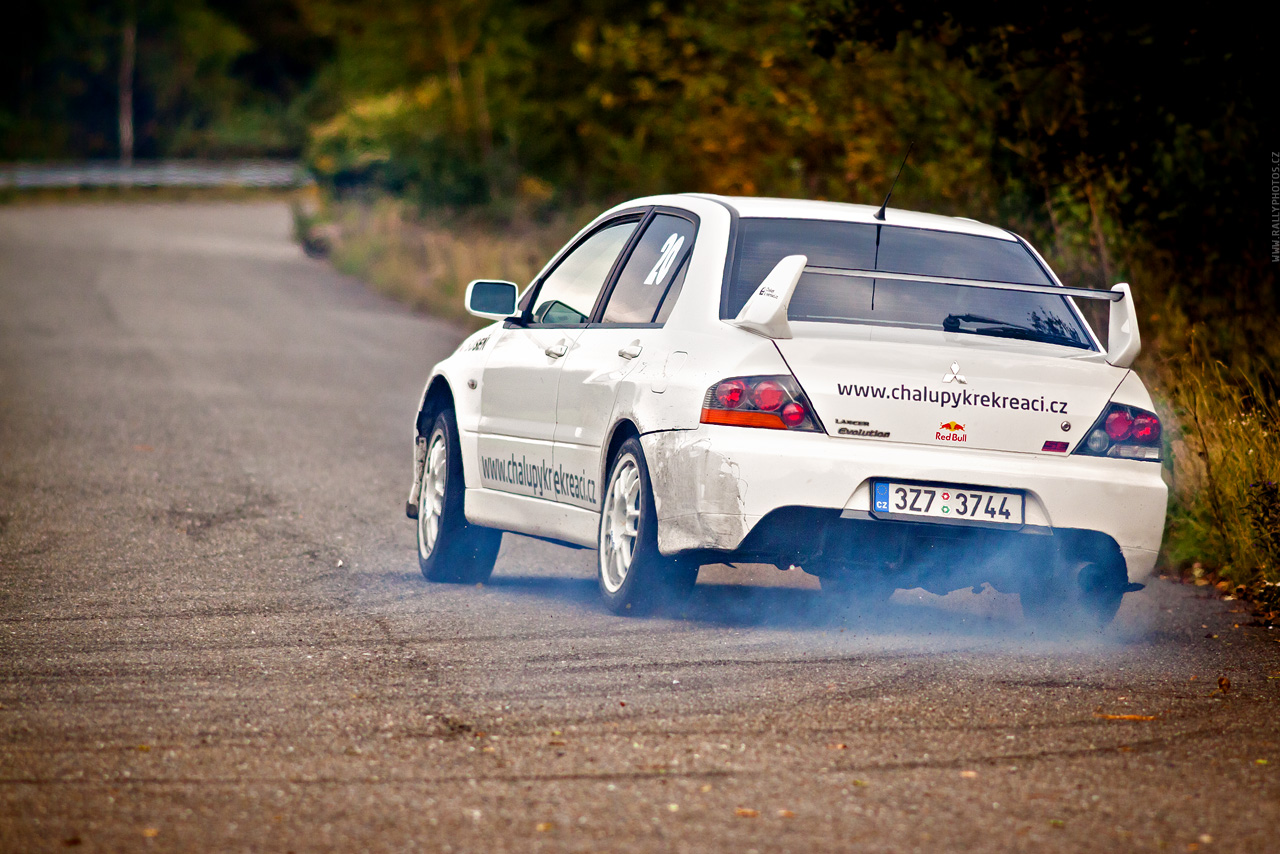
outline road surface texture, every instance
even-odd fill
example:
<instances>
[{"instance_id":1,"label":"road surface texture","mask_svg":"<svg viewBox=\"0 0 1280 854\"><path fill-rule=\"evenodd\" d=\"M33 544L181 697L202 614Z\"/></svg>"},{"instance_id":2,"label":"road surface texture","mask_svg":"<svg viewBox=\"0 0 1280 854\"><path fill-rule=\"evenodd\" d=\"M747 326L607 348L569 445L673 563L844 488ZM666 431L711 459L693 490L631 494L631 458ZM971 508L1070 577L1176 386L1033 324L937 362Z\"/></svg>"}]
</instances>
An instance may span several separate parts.
<instances>
[{"instance_id":1,"label":"road surface texture","mask_svg":"<svg viewBox=\"0 0 1280 854\"><path fill-rule=\"evenodd\" d=\"M0 847L4 851L681 851L1280 851L1280 633L1251 625L1243 608L1164 581L1128 597L1116 624L1102 636L1055 642L1023 623L1016 599L988 590L940 598L903 590L873 618L831 606L800 571L706 569L684 613L646 619L612 617L598 604L591 555L508 535L493 581L479 588L426 584L415 565L412 523L403 518L414 404L430 365L461 340L460 329L406 311L304 256L291 244L288 211L275 203L0 208Z\"/></svg>"}]
</instances>

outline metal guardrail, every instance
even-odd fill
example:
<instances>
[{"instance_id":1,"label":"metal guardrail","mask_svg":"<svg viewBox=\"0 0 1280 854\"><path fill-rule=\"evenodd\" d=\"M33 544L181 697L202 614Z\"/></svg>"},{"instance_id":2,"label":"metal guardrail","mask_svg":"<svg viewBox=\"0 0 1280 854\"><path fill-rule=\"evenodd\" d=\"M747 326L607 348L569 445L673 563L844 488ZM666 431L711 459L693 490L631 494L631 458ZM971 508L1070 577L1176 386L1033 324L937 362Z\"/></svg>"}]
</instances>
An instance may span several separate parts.
<instances>
[{"instance_id":1,"label":"metal guardrail","mask_svg":"<svg viewBox=\"0 0 1280 854\"><path fill-rule=\"evenodd\" d=\"M310 184L312 180L296 161L276 160L257 160L228 162L171 160L134 163L127 167L114 162L46 163L20 163L0 164L0 188L29 189L87 187L225 187L286 188Z\"/></svg>"}]
</instances>

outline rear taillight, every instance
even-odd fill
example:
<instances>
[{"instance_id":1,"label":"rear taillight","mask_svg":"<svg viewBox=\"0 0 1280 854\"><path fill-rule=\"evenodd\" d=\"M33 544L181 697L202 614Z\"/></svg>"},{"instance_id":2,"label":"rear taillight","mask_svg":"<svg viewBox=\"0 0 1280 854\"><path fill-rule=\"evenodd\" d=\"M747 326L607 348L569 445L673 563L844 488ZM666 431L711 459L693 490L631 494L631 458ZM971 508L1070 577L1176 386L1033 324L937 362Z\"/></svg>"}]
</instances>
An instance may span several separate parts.
<instances>
[{"instance_id":1,"label":"rear taillight","mask_svg":"<svg viewBox=\"0 0 1280 854\"><path fill-rule=\"evenodd\" d=\"M1090 429L1076 450L1076 454L1157 461L1161 460L1161 426L1158 417L1153 413L1134 407L1112 402Z\"/></svg>"},{"instance_id":2,"label":"rear taillight","mask_svg":"<svg viewBox=\"0 0 1280 854\"><path fill-rule=\"evenodd\" d=\"M793 377L784 376L754 376L725 379L710 387L705 397L700 419L702 423L820 432L821 428L811 406Z\"/></svg>"}]
</instances>

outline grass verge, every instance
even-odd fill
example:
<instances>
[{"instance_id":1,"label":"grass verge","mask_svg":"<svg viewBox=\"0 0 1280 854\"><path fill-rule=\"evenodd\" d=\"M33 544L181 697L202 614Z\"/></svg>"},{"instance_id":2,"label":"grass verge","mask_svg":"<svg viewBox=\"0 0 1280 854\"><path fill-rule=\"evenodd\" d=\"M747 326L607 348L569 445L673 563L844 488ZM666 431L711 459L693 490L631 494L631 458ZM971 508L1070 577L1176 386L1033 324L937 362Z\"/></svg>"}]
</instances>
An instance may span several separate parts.
<instances>
[{"instance_id":1,"label":"grass verge","mask_svg":"<svg viewBox=\"0 0 1280 854\"><path fill-rule=\"evenodd\" d=\"M1162 419L1170 427L1167 467L1172 488L1164 551L1165 565L1198 583L1212 584L1227 594L1257 602L1263 618L1280 623L1280 405L1267 389L1276 387L1267 375L1247 375L1206 357L1193 336L1190 349L1159 371L1157 389L1165 403Z\"/></svg>"},{"instance_id":2,"label":"grass verge","mask_svg":"<svg viewBox=\"0 0 1280 854\"><path fill-rule=\"evenodd\" d=\"M365 280L379 291L423 311L476 329L488 322L467 314L463 303L467 282L480 278L513 281L522 287L532 280L545 263L589 218L560 214L539 218L521 214L500 222L486 217L462 217L443 214L418 216L405 203L384 198L371 204L330 203L313 214L297 203L294 207L295 231L300 242L312 254L329 256L338 270Z\"/></svg>"}]
</instances>

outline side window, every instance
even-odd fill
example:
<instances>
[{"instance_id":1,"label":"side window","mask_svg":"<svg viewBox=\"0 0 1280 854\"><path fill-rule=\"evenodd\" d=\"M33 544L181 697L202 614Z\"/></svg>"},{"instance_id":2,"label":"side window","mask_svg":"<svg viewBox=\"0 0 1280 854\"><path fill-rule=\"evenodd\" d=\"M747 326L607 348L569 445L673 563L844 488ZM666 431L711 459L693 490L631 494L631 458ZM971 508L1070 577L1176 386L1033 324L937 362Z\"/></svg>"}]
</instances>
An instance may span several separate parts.
<instances>
[{"instance_id":1,"label":"side window","mask_svg":"<svg viewBox=\"0 0 1280 854\"><path fill-rule=\"evenodd\" d=\"M603 316L603 322L617 324L653 323L660 314L660 305L667 314L679 289L675 282L683 283L684 272L693 247L696 226L690 221L674 215L660 214L653 218L622 270L611 294Z\"/></svg>"},{"instance_id":2,"label":"side window","mask_svg":"<svg viewBox=\"0 0 1280 854\"><path fill-rule=\"evenodd\" d=\"M665 323L671 312L676 302L684 283L690 261L689 255L685 256L660 306L655 319L656 323Z\"/></svg>"},{"instance_id":3,"label":"side window","mask_svg":"<svg viewBox=\"0 0 1280 854\"><path fill-rule=\"evenodd\" d=\"M595 232L567 255L544 280L536 296L532 316L533 323L579 325L587 323L597 298L617 258L638 225L635 220L609 225Z\"/></svg>"}]
</instances>

